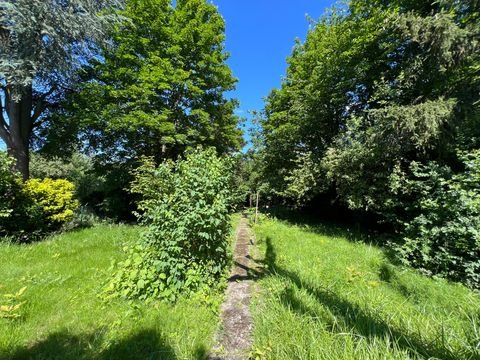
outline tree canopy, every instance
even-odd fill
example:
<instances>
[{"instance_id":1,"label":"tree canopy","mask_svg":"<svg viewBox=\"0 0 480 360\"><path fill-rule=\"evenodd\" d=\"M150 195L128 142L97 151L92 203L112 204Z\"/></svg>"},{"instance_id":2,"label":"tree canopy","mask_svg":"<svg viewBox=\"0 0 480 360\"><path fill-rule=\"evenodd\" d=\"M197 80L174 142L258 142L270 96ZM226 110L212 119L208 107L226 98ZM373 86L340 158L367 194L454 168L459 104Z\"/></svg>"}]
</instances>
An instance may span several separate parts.
<instances>
[{"instance_id":1,"label":"tree canopy","mask_svg":"<svg viewBox=\"0 0 480 360\"><path fill-rule=\"evenodd\" d=\"M241 132L237 127L239 119L232 113L238 103L225 97L224 93L234 88L236 80L226 62L228 55L224 50L225 24L216 7L203 0L177 1L175 6L169 0L129 0L121 14L125 20L117 24L111 35L112 43L103 49L102 56L93 67L86 69L83 74L86 81L66 105L64 115L59 120L58 125L50 128L47 137L54 143L59 136L80 134L80 145L87 145L98 155L109 161L124 162L134 159L140 155L153 156L158 162L165 158L175 158L187 148L198 145L213 146L222 153L238 149L241 143Z\"/></svg>"},{"instance_id":2,"label":"tree canopy","mask_svg":"<svg viewBox=\"0 0 480 360\"><path fill-rule=\"evenodd\" d=\"M0 2L0 87L2 102L0 109L0 136L7 146L9 152L16 160L16 167L22 174L24 179L28 178L29 148L33 133L45 119L46 110L64 91L74 79L75 71L91 58L93 50L105 40L106 26L115 16L111 9L120 5L118 0L71 0L67 1L53 0L9 0Z\"/></svg>"},{"instance_id":3,"label":"tree canopy","mask_svg":"<svg viewBox=\"0 0 480 360\"><path fill-rule=\"evenodd\" d=\"M300 203L333 187L341 200L353 208L370 209L383 206L388 187L388 179L396 165L406 168L412 160L435 160L452 165L457 164L456 149L478 147L479 94L478 7L475 2L444 1L433 3L429 1L367 1L357 0L351 2L348 10L335 9L317 22L304 43L298 43L288 61L289 67L281 88L273 90L267 100L263 125L265 176L276 193ZM298 177L305 179L299 187Z\"/></svg>"}]
</instances>

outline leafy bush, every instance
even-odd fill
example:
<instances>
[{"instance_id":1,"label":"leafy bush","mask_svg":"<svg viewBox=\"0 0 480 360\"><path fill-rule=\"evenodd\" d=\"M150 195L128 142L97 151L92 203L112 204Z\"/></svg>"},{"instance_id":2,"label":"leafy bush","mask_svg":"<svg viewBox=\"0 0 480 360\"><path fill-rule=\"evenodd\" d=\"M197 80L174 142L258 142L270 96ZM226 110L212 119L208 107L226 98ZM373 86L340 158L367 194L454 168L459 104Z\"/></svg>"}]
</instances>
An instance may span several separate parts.
<instances>
[{"instance_id":1,"label":"leafy bush","mask_svg":"<svg viewBox=\"0 0 480 360\"><path fill-rule=\"evenodd\" d=\"M24 186L20 176L12 170L13 160L4 152L0 152L0 236L4 237L8 236L11 241L24 241L33 238L38 235L39 226L42 222L41 216L42 212L41 207L32 200L24 190Z\"/></svg>"},{"instance_id":2,"label":"leafy bush","mask_svg":"<svg viewBox=\"0 0 480 360\"><path fill-rule=\"evenodd\" d=\"M12 170L13 160L4 153L0 151L0 236L7 237L12 241L20 242L31 241L42 237L45 233L57 230L63 225L74 217L74 213L78 207L78 202L75 198L75 187L73 183L64 179L31 179L23 183L19 175Z\"/></svg>"},{"instance_id":3,"label":"leafy bush","mask_svg":"<svg viewBox=\"0 0 480 360\"><path fill-rule=\"evenodd\" d=\"M401 194L417 198L409 212L416 213L413 220L405 222L405 230L403 242L395 247L402 260L406 263L421 269L429 274L435 275L462 282L471 287L480 288L480 150L470 153L461 155L466 171L454 175L449 168L440 166L434 162L424 165L417 163L412 163L411 170L415 176L414 180L399 176L396 186Z\"/></svg>"},{"instance_id":4,"label":"leafy bush","mask_svg":"<svg viewBox=\"0 0 480 360\"><path fill-rule=\"evenodd\" d=\"M50 178L55 179L67 179L75 184L76 196L84 208L91 212L94 217L108 218L117 221L131 221L135 219L132 213L135 207L134 197L125 190L133 179L130 172L137 163L128 160L116 163L105 161L105 155L95 157L91 157L75 151L70 157L47 156L36 153L32 153L31 164L31 176L40 179Z\"/></svg>"},{"instance_id":5,"label":"leafy bush","mask_svg":"<svg viewBox=\"0 0 480 360\"><path fill-rule=\"evenodd\" d=\"M14 174L11 170L13 162L7 155L5 152L0 152L0 221L10 216L13 210L14 206L14 201L16 192L17 192L21 182L20 178Z\"/></svg>"},{"instance_id":6,"label":"leafy bush","mask_svg":"<svg viewBox=\"0 0 480 360\"><path fill-rule=\"evenodd\" d=\"M391 211L392 201L390 191L390 178L396 164L409 164L412 158L425 158L427 152L432 150L438 141L442 127L450 121L456 101L440 99L410 106L389 106L382 109L368 110L366 117L352 117L348 119L345 130L337 136L332 146L328 148L321 162L321 166L325 172L327 181L334 186L339 197L350 209L368 211L387 217ZM365 123L368 118L367 127Z\"/></svg>"},{"instance_id":7,"label":"leafy bush","mask_svg":"<svg viewBox=\"0 0 480 360\"><path fill-rule=\"evenodd\" d=\"M152 160L146 160L140 168L136 171L132 191L142 196L142 200L139 204L139 216L143 224L148 226L139 243L133 247L125 249L129 254L128 259L121 264L108 290L126 297L137 297L141 299L158 298L173 302L181 294L190 294L202 287L210 287L215 285L224 272L228 259L229 212L232 199L232 176L231 161L217 156L214 150L188 152L185 159L175 162L168 161L155 168Z\"/></svg>"},{"instance_id":8,"label":"leafy bush","mask_svg":"<svg viewBox=\"0 0 480 360\"><path fill-rule=\"evenodd\" d=\"M75 186L76 197L84 204L91 202L93 195L101 190L106 179L102 176L98 176L95 172L93 159L79 152L74 152L69 158L65 159L57 157L48 157L35 153L31 153L30 172L32 178L44 179L48 178L55 179L65 179L71 181Z\"/></svg>"},{"instance_id":9,"label":"leafy bush","mask_svg":"<svg viewBox=\"0 0 480 360\"><path fill-rule=\"evenodd\" d=\"M30 179L25 184L25 192L33 201L41 207L43 214L43 223L47 230L58 229L62 225L72 219L73 219L75 210L80 206L75 198L75 188L73 183L64 179L59 179L55 180L47 178L42 180L38 179Z\"/></svg>"}]
</instances>

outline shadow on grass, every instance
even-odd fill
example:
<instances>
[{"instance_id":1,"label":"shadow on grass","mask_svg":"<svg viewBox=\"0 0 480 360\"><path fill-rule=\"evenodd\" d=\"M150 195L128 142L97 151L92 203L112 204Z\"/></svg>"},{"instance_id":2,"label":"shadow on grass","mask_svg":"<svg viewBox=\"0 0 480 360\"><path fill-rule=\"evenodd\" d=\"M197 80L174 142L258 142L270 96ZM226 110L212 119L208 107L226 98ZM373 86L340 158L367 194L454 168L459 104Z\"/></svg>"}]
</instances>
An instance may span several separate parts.
<instances>
[{"instance_id":1,"label":"shadow on grass","mask_svg":"<svg viewBox=\"0 0 480 360\"><path fill-rule=\"evenodd\" d=\"M408 300L417 302L419 288L412 289L412 288L408 286L399 279L397 275L397 271L394 265L386 262L380 265L379 273L379 277L382 281L400 294L406 299Z\"/></svg>"},{"instance_id":2,"label":"shadow on grass","mask_svg":"<svg viewBox=\"0 0 480 360\"><path fill-rule=\"evenodd\" d=\"M7 358L12 360L35 359L42 360L49 359L53 360L76 359L121 360L140 359L144 360L149 359L173 360L178 359L172 347L168 343L157 331L151 330L143 330L134 335L112 343L107 348L102 350L103 332L96 332L92 334L73 335L66 332L58 332L50 334L47 338L30 346L18 349ZM207 355L207 350L202 347L195 349L195 359L205 359Z\"/></svg>"},{"instance_id":3,"label":"shadow on grass","mask_svg":"<svg viewBox=\"0 0 480 360\"><path fill-rule=\"evenodd\" d=\"M304 230L331 237L341 237L353 242L360 242L371 243L377 245L383 245L392 235L381 228L363 224L357 220L340 217L328 216L307 211L297 211L286 208L279 207L275 207L265 212L269 215L283 222L303 228Z\"/></svg>"},{"instance_id":4,"label":"shadow on grass","mask_svg":"<svg viewBox=\"0 0 480 360\"><path fill-rule=\"evenodd\" d=\"M397 276L398 269L404 266L398 258L393 248L385 245L390 241L395 241L395 235L391 233L383 233L376 230L369 230L352 221L342 220L332 220L332 215L328 218L323 217L319 217L314 213L303 211L296 211L281 207L275 207L266 212L280 222L290 226L297 226L304 231L324 236L336 238L343 238L353 243L358 242L373 245L381 249L385 257L384 262L379 266L378 273L380 279L407 300L413 300L418 298L418 292L421 291L421 287L412 288L403 283L401 279ZM260 263L266 262L261 259ZM262 277L257 275L255 278Z\"/></svg>"},{"instance_id":5,"label":"shadow on grass","mask_svg":"<svg viewBox=\"0 0 480 360\"><path fill-rule=\"evenodd\" d=\"M376 246L381 247L386 257L391 264L396 265L400 265L400 261L391 247L385 246L390 242L396 242L399 240L393 232L388 232L384 231L380 228L371 227L348 219L320 216L314 213L306 211L296 211L281 207L275 207L266 212L270 216L286 224L300 227L305 231L334 238L344 238L351 242L360 242Z\"/></svg>"},{"instance_id":6,"label":"shadow on grass","mask_svg":"<svg viewBox=\"0 0 480 360\"><path fill-rule=\"evenodd\" d=\"M326 308L336 317L336 322L328 324L331 331L340 324L345 328L360 335L373 344L380 338L390 338L395 345L411 354L413 358L420 357L446 359L475 358L476 354L470 353L459 355L442 345L442 338L428 341L417 334L393 326L386 321L378 314L367 310L355 304L327 289L315 286L303 279L296 273L277 265L276 260L276 254L271 238L267 236L266 241L267 248L264 261L268 266L270 275L278 276L293 283L295 287L286 288L280 296L280 300L284 306L298 314L318 318L318 313L302 301L296 294L295 288L304 291Z\"/></svg>"}]
</instances>

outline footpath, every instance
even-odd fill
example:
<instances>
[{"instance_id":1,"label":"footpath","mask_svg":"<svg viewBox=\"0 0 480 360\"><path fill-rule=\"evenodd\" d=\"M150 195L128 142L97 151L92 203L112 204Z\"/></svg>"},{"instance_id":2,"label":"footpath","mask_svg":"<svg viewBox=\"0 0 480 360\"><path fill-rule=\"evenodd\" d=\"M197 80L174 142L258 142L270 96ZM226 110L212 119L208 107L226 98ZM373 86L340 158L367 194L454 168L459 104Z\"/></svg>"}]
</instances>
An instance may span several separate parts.
<instances>
[{"instance_id":1,"label":"footpath","mask_svg":"<svg viewBox=\"0 0 480 360\"><path fill-rule=\"evenodd\" d=\"M213 353L207 358L211 360L245 360L249 358L249 353L252 343L252 333L253 325L250 310L251 294L253 285L249 274L250 266L250 255L249 257L250 246L253 245L253 240L252 232L245 217L242 218L236 233L236 242L233 259L234 264L227 288L224 302L221 308L221 324L216 337L216 342Z\"/></svg>"}]
</instances>

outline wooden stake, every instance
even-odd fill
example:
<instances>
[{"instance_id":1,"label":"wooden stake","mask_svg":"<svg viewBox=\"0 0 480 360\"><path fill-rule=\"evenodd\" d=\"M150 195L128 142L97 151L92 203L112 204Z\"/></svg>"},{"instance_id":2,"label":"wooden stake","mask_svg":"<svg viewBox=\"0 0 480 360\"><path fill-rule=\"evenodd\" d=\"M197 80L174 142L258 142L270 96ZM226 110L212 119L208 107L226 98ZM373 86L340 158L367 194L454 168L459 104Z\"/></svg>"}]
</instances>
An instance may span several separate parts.
<instances>
[{"instance_id":1,"label":"wooden stake","mask_svg":"<svg viewBox=\"0 0 480 360\"><path fill-rule=\"evenodd\" d=\"M259 191L257 191L256 196L256 204L255 219L254 223L256 224L257 223L258 213L259 196Z\"/></svg>"}]
</instances>

